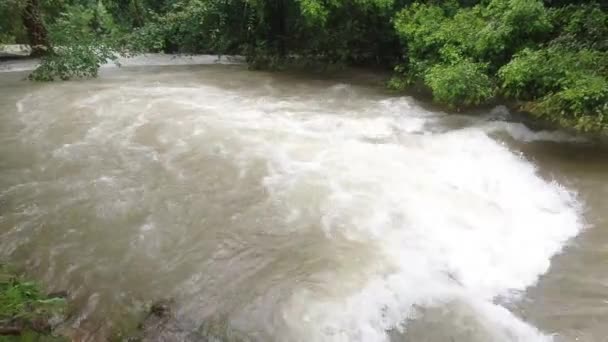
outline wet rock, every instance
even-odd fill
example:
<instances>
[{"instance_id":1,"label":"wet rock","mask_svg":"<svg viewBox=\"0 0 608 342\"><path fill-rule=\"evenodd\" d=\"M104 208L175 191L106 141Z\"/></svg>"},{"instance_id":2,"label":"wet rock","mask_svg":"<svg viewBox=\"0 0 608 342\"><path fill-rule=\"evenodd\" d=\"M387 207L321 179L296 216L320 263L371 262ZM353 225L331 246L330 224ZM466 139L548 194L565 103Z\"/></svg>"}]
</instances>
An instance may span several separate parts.
<instances>
[{"instance_id":1,"label":"wet rock","mask_svg":"<svg viewBox=\"0 0 608 342\"><path fill-rule=\"evenodd\" d=\"M139 333L129 338L128 341L155 342L168 342L177 341L192 342L201 340L193 336L189 330L185 328L175 314L175 302L172 300L161 300L152 304L145 318L139 327Z\"/></svg>"},{"instance_id":2,"label":"wet rock","mask_svg":"<svg viewBox=\"0 0 608 342\"><path fill-rule=\"evenodd\" d=\"M159 317L166 317L171 314L171 309L172 301L168 300L164 300L155 303L151 306L150 311L150 315L153 315Z\"/></svg>"},{"instance_id":3,"label":"wet rock","mask_svg":"<svg viewBox=\"0 0 608 342\"><path fill-rule=\"evenodd\" d=\"M136 342L173 342L177 341L184 342L250 342L253 340L233 329L230 325L229 319L222 315L214 315L208 318L199 326L195 323L188 320L185 321L176 315L176 303L172 300L160 300L151 305L143 320L138 327L138 332L121 341Z\"/></svg>"}]
</instances>

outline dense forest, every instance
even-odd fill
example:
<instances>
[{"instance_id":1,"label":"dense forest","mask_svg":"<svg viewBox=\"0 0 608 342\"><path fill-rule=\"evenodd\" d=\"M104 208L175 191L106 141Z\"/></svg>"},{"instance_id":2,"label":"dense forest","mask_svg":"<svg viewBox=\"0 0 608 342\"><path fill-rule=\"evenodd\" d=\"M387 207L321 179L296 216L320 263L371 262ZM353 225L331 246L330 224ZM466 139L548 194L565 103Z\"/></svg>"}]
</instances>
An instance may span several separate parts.
<instances>
[{"instance_id":1,"label":"dense forest","mask_svg":"<svg viewBox=\"0 0 608 342\"><path fill-rule=\"evenodd\" d=\"M599 133L608 131L608 3L604 1L564 0L435 0L419 1L397 0L48 0L1 0L0 5L0 44L27 43L32 45L32 53L43 58L40 67L30 76L34 81L96 76L99 65L120 55L145 52L245 54L251 69L276 69L292 64L328 64L378 66L394 69L394 75L387 85L397 90L414 89L431 92L435 101L455 109L505 101L542 120L581 131Z\"/></svg>"}]
</instances>

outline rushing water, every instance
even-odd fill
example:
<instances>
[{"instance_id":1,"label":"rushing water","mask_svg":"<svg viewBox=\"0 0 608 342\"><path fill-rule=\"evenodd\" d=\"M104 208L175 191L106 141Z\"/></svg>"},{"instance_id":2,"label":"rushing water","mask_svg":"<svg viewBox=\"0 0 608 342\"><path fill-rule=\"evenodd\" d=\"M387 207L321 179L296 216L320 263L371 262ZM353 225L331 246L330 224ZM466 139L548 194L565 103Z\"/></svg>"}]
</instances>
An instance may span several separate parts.
<instances>
[{"instance_id":1,"label":"rushing water","mask_svg":"<svg viewBox=\"0 0 608 342\"><path fill-rule=\"evenodd\" d=\"M68 290L74 308L68 324L79 338L104 341L111 330L159 298L173 298L181 331L168 340L317 341L605 341L608 334L608 202L608 154L599 147L559 132L533 132L520 124L503 121L509 114L500 108L478 116L448 115L425 107L408 97L397 97L356 77L337 79L251 72L239 64L106 69L97 80L43 84L22 81L24 73L0 73L0 254L54 290Z\"/></svg>"}]
</instances>

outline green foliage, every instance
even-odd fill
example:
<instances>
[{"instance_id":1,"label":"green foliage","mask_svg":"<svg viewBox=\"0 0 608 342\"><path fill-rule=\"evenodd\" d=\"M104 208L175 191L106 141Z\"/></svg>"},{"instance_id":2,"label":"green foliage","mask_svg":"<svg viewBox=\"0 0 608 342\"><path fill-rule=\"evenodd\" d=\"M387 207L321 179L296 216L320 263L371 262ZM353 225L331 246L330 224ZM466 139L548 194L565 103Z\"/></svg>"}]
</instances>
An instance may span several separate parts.
<instances>
[{"instance_id":1,"label":"green foliage","mask_svg":"<svg viewBox=\"0 0 608 342\"><path fill-rule=\"evenodd\" d=\"M351 63L356 64L383 63L398 56L398 45L390 23L393 13L391 0L380 0L318 1L314 0L296 1L285 0L275 1L176 0L168 12L156 15L138 31L131 41L137 43L137 50L146 49L154 51L160 49L170 52L188 52L197 53L244 54L254 68L274 68L278 65L306 60L314 63L319 62L330 64Z\"/></svg>"},{"instance_id":2,"label":"green foliage","mask_svg":"<svg viewBox=\"0 0 608 342\"><path fill-rule=\"evenodd\" d=\"M586 76L586 77L578 79L569 87L564 88L559 91L547 95L536 102L532 102L527 105L527 109L533 114L537 116L556 123L564 127L571 127L584 132L608 132L608 82L605 77L593 76Z\"/></svg>"},{"instance_id":3,"label":"green foliage","mask_svg":"<svg viewBox=\"0 0 608 342\"><path fill-rule=\"evenodd\" d=\"M456 109L488 102L496 95L508 98L539 117L559 124L583 130L603 130L604 100L608 59L608 9L604 3L585 0L250 0L40 0L44 19L51 35L54 53L44 58L41 65L32 75L32 79L47 80L97 76L98 67L126 51L130 53L146 52L244 54L252 69L281 69L287 65L306 66L379 65L395 69L395 75L388 83L389 87L401 90L413 86L432 92L434 100ZM0 6L0 41L19 42L26 37L19 19L21 0L5 0Z\"/></svg>"},{"instance_id":4,"label":"green foliage","mask_svg":"<svg viewBox=\"0 0 608 342\"><path fill-rule=\"evenodd\" d=\"M608 51L608 13L602 10L598 4L591 3L578 6L571 5L561 8L557 8L551 11L551 20L557 30L553 33L557 36L552 42L552 44L572 49L591 49L605 52Z\"/></svg>"},{"instance_id":5,"label":"green foliage","mask_svg":"<svg viewBox=\"0 0 608 342\"><path fill-rule=\"evenodd\" d=\"M608 54L592 50L584 50L574 51L555 46L538 50L525 49L515 55L511 62L501 68L499 74L502 84L503 93L507 96L523 100L532 100L543 96L548 93L554 92L564 88L573 86L577 79L592 75L605 75L608 70Z\"/></svg>"},{"instance_id":6,"label":"green foliage","mask_svg":"<svg viewBox=\"0 0 608 342\"><path fill-rule=\"evenodd\" d=\"M300 5L301 11L304 17L314 23L320 24L324 24L326 22L330 12L328 8L324 4L324 2L317 0L301 0ZM335 5L334 0L330 4Z\"/></svg>"},{"instance_id":7,"label":"green foliage","mask_svg":"<svg viewBox=\"0 0 608 342\"><path fill-rule=\"evenodd\" d=\"M497 31L507 31L510 35L510 40L514 41L518 39L528 39L532 36L541 36L551 29L548 12L542 1L538 0L492 0L485 10L486 16L490 18L498 20Z\"/></svg>"},{"instance_id":8,"label":"green foliage","mask_svg":"<svg viewBox=\"0 0 608 342\"><path fill-rule=\"evenodd\" d=\"M170 11L162 15L152 16L149 22L137 30L131 38L130 48L136 51L146 50L153 51L165 50L171 52L207 53L218 52L235 52L241 43L243 29L237 17L243 12L236 12L230 7L236 4L243 11L247 3L239 1L230 2L217 0L192 0L190 1L178 1L173 4Z\"/></svg>"},{"instance_id":9,"label":"green foliage","mask_svg":"<svg viewBox=\"0 0 608 342\"><path fill-rule=\"evenodd\" d=\"M389 82L389 87L400 88L422 82L431 90L436 101L456 108L484 103L497 94L519 101L532 114L560 125L586 131L603 130L606 102L608 66L608 14L596 4L590 4L548 8L539 0L493 0L481 2L471 7L454 6L452 2L438 2L416 3L401 10L395 17L395 29L407 49L407 61L396 68L398 75ZM501 86L495 90L494 84Z\"/></svg>"},{"instance_id":10,"label":"green foliage","mask_svg":"<svg viewBox=\"0 0 608 342\"><path fill-rule=\"evenodd\" d=\"M29 76L31 80L40 81L67 80L75 78L87 78L96 77L100 66L109 61L118 59L113 50L106 46L96 46L80 44L79 43L55 49L55 52L43 58L41 63Z\"/></svg>"},{"instance_id":11,"label":"green foliage","mask_svg":"<svg viewBox=\"0 0 608 342\"><path fill-rule=\"evenodd\" d=\"M25 331L30 329L39 330L50 329L49 323L42 324L56 317L63 315L65 308L65 300L61 298L48 297L42 294L36 283L22 281L17 277L8 272L5 267L0 267L0 322L14 322Z\"/></svg>"},{"instance_id":12,"label":"green foliage","mask_svg":"<svg viewBox=\"0 0 608 342\"><path fill-rule=\"evenodd\" d=\"M438 5L416 3L398 13L395 22L395 28L408 49L409 69L420 76L425 73L425 69L438 62L450 63L453 58L467 57L477 62L487 63L491 70L495 70L508 59L510 55L521 47L532 43L541 36L548 33L551 27L547 12L539 0L492 0L487 6L479 5L457 9L449 2Z\"/></svg>"},{"instance_id":13,"label":"green foliage","mask_svg":"<svg viewBox=\"0 0 608 342\"><path fill-rule=\"evenodd\" d=\"M421 77L432 64L439 62L439 50L445 43L437 33L441 30L447 18L445 10L441 7L434 5L415 3L411 6L407 7L397 14L395 21L395 28L403 43L407 46L408 58L408 63L401 67L401 71L410 75L411 79Z\"/></svg>"},{"instance_id":14,"label":"green foliage","mask_svg":"<svg viewBox=\"0 0 608 342\"><path fill-rule=\"evenodd\" d=\"M424 78L425 84L432 90L434 99L439 102L444 103L454 108L459 108L464 106L477 105L484 103L490 99L494 93L494 88L490 79L484 71L486 66L482 64L472 62L468 60L461 60L453 64L438 64L429 68Z\"/></svg>"},{"instance_id":15,"label":"green foliage","mask_svg":"<svg viewBox=\"0 0 608 342\"><path fill-rule=\"evenodd\" d=\"M0 44L6 44L25 43L26 34L21 19L22 2L18 0L2 0L0 3Z\"/></svg>"},{"instance_id":16,"label":"green foliage","mask_svg":"<svg viewBox=\"0 0 608 342\"><path fill-rule=\"evenodd\" d=\"M117 28L100 1L96 7L70 6L50 27L51 38L55 46L53 52L43 58L40 65L30 76L31 80L42 81L52 81L56 79L66 80L74 78L96 77L99 67L105 63L117 59L116 44Z\"/></svg>"},{"instance_id":17,"label":"green foliage","mask_svg":"<svg viewBox=\"0 0 608 342\"><path fill-rule=\"evenodd\" d=\"M526 105L527 110L540 117L567 127L572 127L584 131L602 131L606 129L606 123L608 104L608 53L591 50L582 50L574 51L558 46L538 50L525 50L515 56L513 60L499 71L502 82L503 93L512 98L529 101Z\"/></svg>"}]
</instances>

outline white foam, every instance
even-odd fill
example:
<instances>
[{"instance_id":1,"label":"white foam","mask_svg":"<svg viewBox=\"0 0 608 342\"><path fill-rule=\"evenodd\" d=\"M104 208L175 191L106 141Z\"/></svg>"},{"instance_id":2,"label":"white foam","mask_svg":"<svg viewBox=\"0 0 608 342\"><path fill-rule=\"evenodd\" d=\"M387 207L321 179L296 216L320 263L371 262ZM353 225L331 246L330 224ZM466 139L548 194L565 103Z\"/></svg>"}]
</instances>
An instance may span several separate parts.
<instances>
[{"instance_id":1,"label":"white foam","mask_svg":"<svg viewBox=\"0 0 608 342\"><path fill-rule=\"evenodd\" d=\"M285 209L285 220L294 226L317 219L329 239L345 239L371 246L381 255L378 260L361 262L358 271L328 270L322 283L332 285L321 290L299 287L284 306L279 319L285 325L281 339L289 341L386 341L388 329L401 329L416 305L435 307L457 299L477 314L479 327L496 341L543 341L549 338L493 302L494 298L525 290L549 269L551 257L582 228L576 196L558 184L543 180L537 174L534 166L476 127L440 134L425 135L411 134L407 128L413 121L417 130L424 128L423 122L437 118L410 104L400 108L400 116L383 115L381 103L376 118L365 118L316 112L301 113L293 108L307 103L292 104L291 112L260 110L260 104L223 93L228 100L198 105L204 109L222 108L206 118L205 123L226 132L232 132L245 148L240 158L261 158L267 161L269 172L264 183L275 202Z\"/></svg>"},{"instance_id":2,"label":"white foam","mask_svg":"<svg viewBox=\"0 0 608 342\"><path fill-rule=\"evenodd\" d=\"M350 239L376 244L386 258L386 268L367 274L369 282L361 291L355 291L346 298L319 300L305 290L296 294L288 310L290 323L298 327L297 341L386 341L386 330L398 327L411 312L413 305L437 305L458 297L480 311L480 322L496 322L496 341L525 341L530 336L543 336L513 317L505 318L508 310L493 308L492 299L513 290L523 290L534 283L539 275L547 271L551 256L559 251L565 241L577 233L582 226L577 213L578 206L572 194L555 184L545 182L536 175L534 167L476 129L469 129L441 135L411 137L409 141L399 144L374 145L355 140L333 141L305 160L287 145L276 160L271 161L273 174L266 180L272 194L291 207L313 206L312 210L322 216L323 227L329 236L341 234ZM311 184L327 189L327 194L312 203L299 202L301 189ZM516 338L501 338L510 334ZM303 322L297 317L307 317Z\"/></svg>"},{"instance_id":3,"label":"white foam","mask_svg":"<svg viewBox=\"0 0 608 342\"><path fill-rule=\"evenodd\" d=\"M181 55L171 54L152 53L118 58L116 62L109 62L102 65L102 69L115 68L119 66L125 67L142 66L159 66L182 65L197 65L220 64L240 64L244 63L244 57L240 56L227 55L223 56L215 55ZM5 72L17 72L34 70L40 63L40 59L34 58L32 59L18 60L0 61L0 73Z\"/></svg>"},{"instance_id":4,"label":"white foam","mask_svg":"<svg viewBox=\"0 0 608 342\"><path fill-rule=\"evenodd\" d=\"M244 57L240 56L226 55L183 55L171 54L151 53L126 57L121 57L116 61L122 66L156 66L179 65L192 65L215 64L240 64L244 63ZM106 67L114 67L113 63L108 63L103 66Z\"/></svg>"},{"instance_id":5,"label":"white foam","mask_svg":"<svg viewBox=\"0 0 608 342\"><path fill-rule=\"evenodd\" d=\"M569 134L563 131L556 130L552 131L545 130L533 131L523 124L521 123L498 121L491 121L481 125L481 128L488 133L501 132L505 132L512 138L518 141L523 142L546 141L555 142L584 142L587 140L579 135L575 135Z\"/></svg>"},{"instance_id":6,"label":"white foam","mask_svg":"<svg viewBox=\"0 0 608 342\"><path fill-rule=\"evenodd\" d=\"M351 242L374 251L374 259L340 261L349 266L324 269L315 274L315 286L299 285L294 287L286 301L279 302L269 315L268 324L255 327L282 341L388 341L387 330L407 329L406 320L416 317L416 307L438 307L455 301L474 314L478 328L495 341L544 341L550 338L494 302L495 297L525 290L550 268L550 260L582 227L576 196L558 184L542 179L530 163L490 137L484 127L471 127L445 133L432 133L424 127L442 116L423 110L406 98L367 102L358 113L325 107L314 99L243 96L236 92L210 86L150 87L131 86L106 89L75 105L96 108L98 117L112 116L86 133L84 139L97 146L117 140L132 145L133 131L147 121L160 120L171 129L161 132L157 138L167 149L162 161L167 169L180 175L185 171L172 164L173 159L189 148L220 150L246 172L257 161L264 161L268 173L262 182L274 206L278 207L287 228L315 227L323 232L330 243ZM153 110L144 111L133 120L133 112L104 111L98 101L119 97L139 99L129 106L146 108L140 104L153 102L156 109L167 102L182 109L169 117ZM72 153L72 148L64 148L63 153Z\"/></svg>"}]
</instances>

